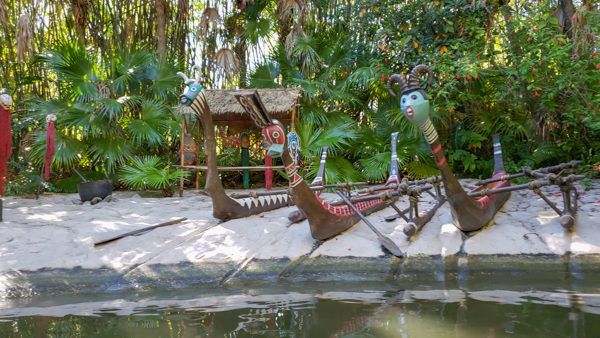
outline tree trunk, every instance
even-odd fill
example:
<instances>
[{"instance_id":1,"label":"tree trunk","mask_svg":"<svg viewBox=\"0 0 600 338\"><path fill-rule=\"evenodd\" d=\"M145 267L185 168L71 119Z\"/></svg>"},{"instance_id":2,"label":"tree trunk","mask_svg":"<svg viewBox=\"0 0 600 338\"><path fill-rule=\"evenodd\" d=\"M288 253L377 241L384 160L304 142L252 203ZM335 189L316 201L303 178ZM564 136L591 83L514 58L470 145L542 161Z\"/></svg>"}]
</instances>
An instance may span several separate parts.
<instances>
[{"instance_id":1,"label":"tree trunk","mask_svg":"<svg viewBox=\"0 0 600 338\"><path fill-rule=\"evenodd\" d=\"M186 43L188 32L188 20L189 14L188 10L189 6L189 0L178 0L178 5L177 9L176 20L178 27L176 35L176 42L172 47L177 49L178 54L182 61L186 59Z\"/></svg>"},{"instance_id":2,"label":"tree trunk","mask_svg":"<svg viewBox=\"0 0 600 338\"><path fill-rule=\"evenodd\" d=\"M573 25L572 19L575 12L575 7L572 0L559 0L558 8L555 12L556 16L557 16L558 22L562 29L562 33L566 34L570 39L573 37L572 27Z\"/></svg>"},{"instance_id":3,"label":"tree trunk","mask_svg":"<svg viewBox=\"0 0 600 338\"><path fill-rule=\"evenodd\" d=\"M166 50L166 21L168 10L168 3L164 0L155 0L156 16L156 25L157 47L157 51L160 57L163 58Z\"/></svg>"},{"instance_id":4,"label":"tree trunk","mask_svg":"<svg viewBox=\"0 0 600 338\"><path fill-rule=\"evenodd\" d=\"M289 35L291 31L292 25L292 21L291 17L287 16L281 14L282 10L281 5L281 1L278 1L277 18L279 38L281 44L285 45L286 43L287 38Z\"/></svg>"},{"instance_id":5,"label":"tree trunk","mask_svg":"<svg viewBox=\"0 0 600 338\"><path fill-rule=\"evenodd\" d=\"M247 57L246 59L247 43L244 37L244 25L245 21L242 16L241 12L234 14L236 15L234 32L235 36L235 44L233 50L236 57L239 62L239 84L240 88L245 88L247 85Z\"/></svg>"},{"instance_id":6,"label":"tree trunk","mask_svg":"<svg viewBox=\"0 0 600 338\"><path fill-rule=\"evenodd\" d=\"M78 37L81 42L85 44L86 40L86 26L88 21L89 5L88 0L71 0L71 6L72 12L74 16L75 25L75 29Z\"/></svg>"}]
</instances>

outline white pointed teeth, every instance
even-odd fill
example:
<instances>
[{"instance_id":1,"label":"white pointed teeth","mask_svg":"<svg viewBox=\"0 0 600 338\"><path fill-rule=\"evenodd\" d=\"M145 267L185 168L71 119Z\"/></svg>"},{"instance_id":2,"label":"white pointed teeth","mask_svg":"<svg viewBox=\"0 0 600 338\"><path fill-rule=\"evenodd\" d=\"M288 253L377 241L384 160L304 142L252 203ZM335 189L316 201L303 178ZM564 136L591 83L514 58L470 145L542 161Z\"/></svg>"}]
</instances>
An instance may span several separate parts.
<instances>
[{"instance_id":1,"label":"white pointed teeth","mask_svg":"<svg viewBox=\"0 0 600 338\"><path fill-rule=\"evenodd\" d=\"M270 207L283 206L288 205L289 196L286 194L277 194L279 195L266 196L262 196L255 198L246 198L238 200L241 205L249 209L258 208L265 208L269 209Z\"/></svg>"}]
</instances>

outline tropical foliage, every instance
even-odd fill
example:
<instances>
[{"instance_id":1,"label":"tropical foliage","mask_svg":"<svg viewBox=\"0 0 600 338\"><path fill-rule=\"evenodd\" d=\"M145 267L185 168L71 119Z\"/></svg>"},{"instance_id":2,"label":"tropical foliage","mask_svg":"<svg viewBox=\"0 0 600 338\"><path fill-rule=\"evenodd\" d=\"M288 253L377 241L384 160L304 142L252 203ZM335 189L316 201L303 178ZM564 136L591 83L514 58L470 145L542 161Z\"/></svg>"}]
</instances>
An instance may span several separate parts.
<instances>
[{"instance_id":1,"label":"tropical foliage","mask_svg":"<svg viewBox=\"0 0 600 338\"><path fill-rule=\"evenodd\" d=\"M385 179L389 166L389 133L399 131L399 161L405 173L417 177L437 172L419 131L402 116L396 100L387 93L386 80L392 73L404 73L420 62L431 66L437 76L429 89L434 110L433 118L455 171L467 176L488 176L491 170L491 134L501 133L508 170L524 165L540 166L572 159L583 159L589 168L600 166L600 83L598 73L600 66L597 29L600 25L598 6L589 1L483 1L449 0L397 2L384 0L350 1L263 0L235 1L137 0L126 6L115 0L60 1L0 0L0 38L16 43L0 45L0 85L12 92L17 104L14 124L15 148L10 177L15 183L19 172L32 174L41 165L44 149L44 116L50 112L58 114L57 152L53 165L58 181L69 177L71 167L106 175L119 175L125 166L133 167L138 156L161 156L161 163L173 163L177 153L178 117L173 111L181 84L174 72L199 63L206 86L214 88L258 87L300 87L303 91L300 118L295 127L302 139L304 176L314 176L322 144L331 145L326 174L329 181ZM220 143L221 163L236 163L238 151ZM261 149L253 149L251 163L261 163L263 154Z\"/></svg>"},{"instance_id":2,"label":"tropical foliage","mask_svg":"<svg viewBox=\"0 0 600 338\"><path fill-rule=\"evenodd\" d=\"M147 156L143 157L136 157L132 159L131 165L127 165L121 170L120 181L128 187L138 190L144 190L148 189L155 190L161 190L164 196L169 197L174 194L176 184L178 184L180 179L187 177L189 172L181 170L171 170L170 166L165 166L158 156Z\"/></svg>"}]
</instances>

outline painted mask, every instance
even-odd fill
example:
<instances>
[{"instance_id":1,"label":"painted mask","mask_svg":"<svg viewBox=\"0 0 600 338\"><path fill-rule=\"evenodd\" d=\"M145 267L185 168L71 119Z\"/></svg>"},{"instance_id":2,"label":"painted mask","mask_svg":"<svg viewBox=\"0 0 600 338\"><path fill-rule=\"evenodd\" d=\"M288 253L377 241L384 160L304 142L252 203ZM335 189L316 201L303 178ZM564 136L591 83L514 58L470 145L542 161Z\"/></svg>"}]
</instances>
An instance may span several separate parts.
<instances>
[{"instance_id":1,"label":"painted mask","mask_svg":"<svg viewBox=\"0 0 600 338\"><path fill-rule=\"evenodd\" d=\"M193 82L186 85L186 88L184 92L180 97L180 104L188 106L194 101L203 88L202 85L197 82Z\"/></svg>"},{"instance_id":2,"label":"painted mask","mask_svg":"<svg viewBox=\"0 0 600 338\"><path fill-rule=\"evenodd\" d=\"M429 116L430 108L429 100L427 99L427 95L421 90L415 90L404 93L401 97L400 102L401 110L407 118L410 121L419 125L425 122Z\"/></svg>"},{"instance_id":3,"label":"painted mask","mask_svg":"<svg viewBox=\"0 0 600 338\"><path fill-rule=\"evenodd\" d=\"M283 128L281 124L277 121L275 121L275 124L270 125L262 129L262 134L265 140L267 147L267 155L276 158L282 156L284 149L285 137L285 133Z\"/></svg>"}]
</instances>

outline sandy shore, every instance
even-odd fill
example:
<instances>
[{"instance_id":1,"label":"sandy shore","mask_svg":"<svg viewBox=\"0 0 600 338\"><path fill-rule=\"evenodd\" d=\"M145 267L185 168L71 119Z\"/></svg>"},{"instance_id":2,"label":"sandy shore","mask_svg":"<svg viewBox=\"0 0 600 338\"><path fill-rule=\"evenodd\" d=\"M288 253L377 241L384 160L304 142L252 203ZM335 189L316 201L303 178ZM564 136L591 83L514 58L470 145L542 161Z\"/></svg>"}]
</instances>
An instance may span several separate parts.
<instances>
[{"instance_id":1,"label":"sandy shore","mask_svg":"<svg viewBox=\"0 0 600 338\"><path fill-rule=\"evenodd\" d=\"M289 207L243 219L221 222L211 216L211 198L189 190L183 198L143 198L132 192L116 192L112 202L77 204L77 194L44 195L39 200L16 197L4 197L4 222L0 223L0 297L21 294L23 289L31 290L43 285L57 289L104 285L107 290L146 284L212 282L225 283L245 278L269 281L301 275L308 279L346 278L344 272L353 273L353 278L403 273L413 262L425 262L414 269L425 271L429 269L459 270L466 266L474 266L493 257L493 265L512 266L514 261L528 261L517 258L506 260L507 255L518 257L539 257L535 261L544 265L563 264L566 256L569 261L592 259L595 263L600 255L600 181L594 181L588 191L578 187L580 193L578 218L573 233L568 233L560 226L557 214L538 196L529 191L514 192L493 223L478 232L466 236L452 225L449 206L446 202L417 236L410 240L401 232L405 221L399 219L388 223L383 218L393 212L389 208L368 217L378 229L393 240L405 252L406 258L398 260L383 251L373 232L361 222L346 232L326 242L317 242L311 238L307 222L291 225L286 215L296 207ZM116 235L181 217L188 217L186 222L156 229L139 236L127 237L97 249L94 243ZM562 202L557 188L546 188L545 192L556 202ZM427 200L420 209L427 210Z\"/></svg>"}]
</instances>

